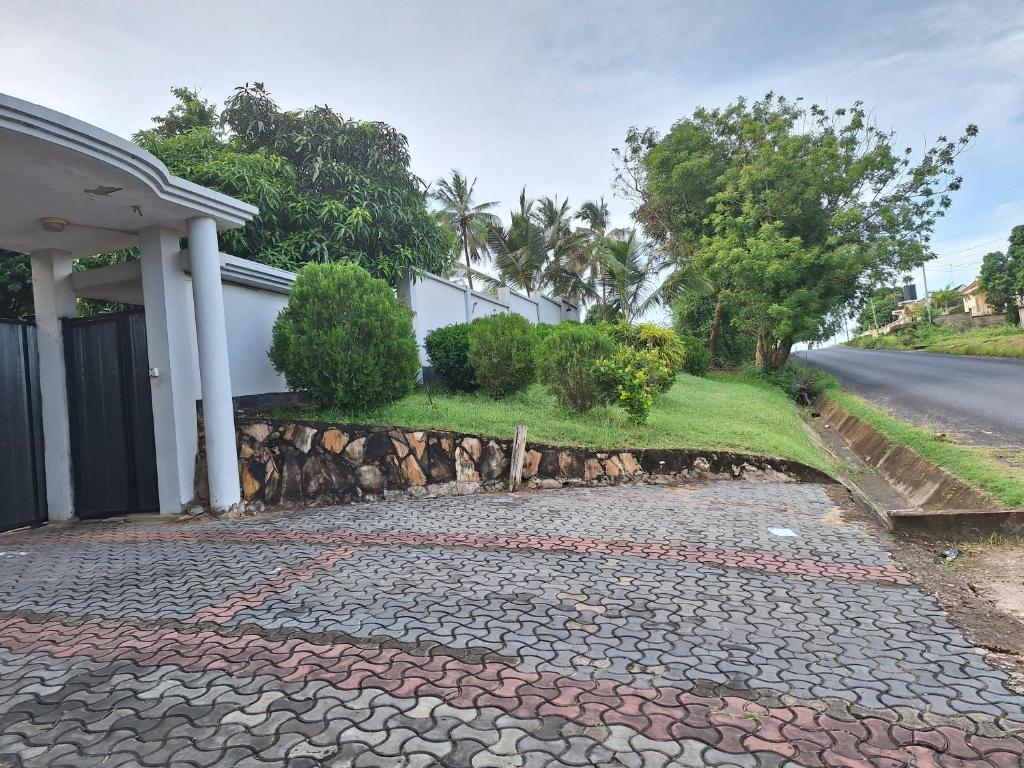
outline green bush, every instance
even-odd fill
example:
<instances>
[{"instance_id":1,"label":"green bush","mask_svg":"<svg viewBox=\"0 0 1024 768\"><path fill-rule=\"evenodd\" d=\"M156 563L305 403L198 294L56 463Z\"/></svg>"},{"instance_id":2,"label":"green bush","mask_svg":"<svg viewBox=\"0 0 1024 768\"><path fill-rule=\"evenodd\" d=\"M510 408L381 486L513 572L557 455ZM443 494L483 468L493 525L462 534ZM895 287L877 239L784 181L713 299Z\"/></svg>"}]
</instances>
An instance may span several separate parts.
<instances>
[{"instance_id":1,"label":"green bush","mask_svg":"<svg viewBox=\"0 0 1024 768\"><path fill-rule=\"evenodd\" d=\"M649 352L657 356L664 365L648 372L655 377L655 386L659 392L667 392L675 382L676 374L683 369L686 353L686 348L678 334L671 330L647 323L634 325L622 322L603 326L604 332L615 342L637 351Z\"/></svg>"},{"instance_id":2,"label":"green bush","mask_svg":"<svg viewBox=\"0 0 1024 768\"><path fill-rule=\"evenodd\" d=\"M538 346L553 333L564 325L562 324L539 323L533 326L534 342Z\"/></svg>"},{"instance_id":3,"label":"green bush","mask_svg":"<svg viewBox=\"0 0 1024 768\"><path fill-rule=\"evenodd\" d=\"M703 376L707 374L711 363L711 354L703 341L695 336L681 336L681 340L685 348L685 356L683 364L683 370L690 375Z\"/></svg>"},{"instance_id":4,"label":"green bush","mask_svg":"<svg viewBox=\"0 0 1024 768\"><path fill-rule=\"evenodd\" d=\"M626 346L620 346L612 356L597 361L594 367L601 383L613 393L614 402L623 408L635 422L640 423L646 421L660 388L659 383L667 376L671 375L661 357L656 353L649 350L639 350Z\"/></svg>"},{"instance_id":5,"label":"green bush","mask_svg":"<svg viewBox=\"0 0 1024 768\"><path fill-rule=\"evenodd\" d=\"M533 325L522 316L515 314L498 314L475 321L471 326L468 357L480 390L494 398L504 397L524 389L534 381L536 368Z\"/></svg>"},{"instance_id":6,"label":"green bush","mask_svg":"<svg viewBox=\"0 0 1024 768\"><path fill-rule=\"evenodd\" d=\"M576 324L565 324L554 328L540 344L537 351L538 369L538 378L548 391L564 405L580 412L588 411L595 406L609 402L612 393L595 371L595 365L600 359L613 355L616 349L615 344L596 327Z\"/></svg>"},{"instance_id":7,"label":"green bush","mask_svg":"<svg viewBox=\"0 0 1024 768\"><path fill-rule=\"evenodd\" d=\"M469 362L468 353L471 323L457 323L432 330L425 336L424 345L434 371L448 389L457 391L470 392L478 388L473 369Z\"/></svg>"},{"instance_id":8,"label":"green bush","mask_svg":"<svg viewBox=\"0 0 1024 768\"><path fill-rule=\"evenodd\" d=\"M285 376L289 389L308 391L319 404L349 411L358 411L380 406L401 398L411 391L420 365L410 312L385 281L372 277L363 267L350 263L309 263L300 270L287 305L275 321L269 356L275 368Z\"/></svg>"}]
</instances>

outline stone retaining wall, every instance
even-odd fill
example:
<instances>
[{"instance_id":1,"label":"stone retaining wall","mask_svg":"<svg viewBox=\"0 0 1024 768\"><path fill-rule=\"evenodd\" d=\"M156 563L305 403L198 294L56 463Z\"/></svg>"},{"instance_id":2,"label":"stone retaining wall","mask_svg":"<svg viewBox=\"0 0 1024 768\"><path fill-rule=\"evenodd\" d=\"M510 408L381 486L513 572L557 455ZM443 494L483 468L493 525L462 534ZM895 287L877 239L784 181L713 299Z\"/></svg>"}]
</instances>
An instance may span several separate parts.
<instances>
[{"instance_id":1,"label":"stone retaining wall","mask_svg":"<svg viewBox=\"0 0 1024 768\"><path fill-rule=\"evenodd\" d=\"M236 419L241 484L244 500L270 505L343 503L349 501L464 494L507 487L510 463L511 441L435 430L412 430L383 426L343 425L309 421L255 419ZM708 479L745 479L832 482L830 477L811 467L783 459L747 456L733 453L666 449L594 451L528 443L523 472L524 486L550 488L568 485L596 485L638 481L665 482ZM197 481L197 496L202 499L205 489Z\"/></svg>"}]
</instances>

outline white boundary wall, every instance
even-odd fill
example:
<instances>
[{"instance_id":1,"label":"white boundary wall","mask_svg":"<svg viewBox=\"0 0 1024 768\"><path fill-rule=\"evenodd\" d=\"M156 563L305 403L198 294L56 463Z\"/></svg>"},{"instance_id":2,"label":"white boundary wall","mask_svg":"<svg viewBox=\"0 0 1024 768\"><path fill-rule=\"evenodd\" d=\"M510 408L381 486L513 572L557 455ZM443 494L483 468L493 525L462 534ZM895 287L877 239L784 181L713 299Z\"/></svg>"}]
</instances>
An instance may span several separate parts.
<instances>
[{"instance_id":1,"label":"white boundary wall","mask_svg":"<svg viewBox=\"0 0 1024 768\"><path fill-rule=\"evenodd\" d=\"M399 283L398 294L414 312L413 322L422 365L428 365L429 361L423 345L426 335L433 329L457 323L461 323L499 313L517 313L533 323L557 323L569 320L580 321L579 306L565 299L557 299L539 294L526 296L506 288L499 288L496 297L487 295L429 273L417 272Z\"/></svg>"}]
</instances>

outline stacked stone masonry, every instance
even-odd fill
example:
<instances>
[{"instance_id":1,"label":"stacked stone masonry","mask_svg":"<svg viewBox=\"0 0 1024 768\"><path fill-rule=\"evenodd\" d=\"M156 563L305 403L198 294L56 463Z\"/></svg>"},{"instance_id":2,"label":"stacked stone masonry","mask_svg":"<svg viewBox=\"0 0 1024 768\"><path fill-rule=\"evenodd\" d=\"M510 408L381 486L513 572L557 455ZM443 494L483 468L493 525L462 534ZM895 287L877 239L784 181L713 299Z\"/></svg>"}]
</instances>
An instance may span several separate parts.
<instances>
[{"instance_id":1,"label":"stacked stone masonry","mask_svg":"<svg viewBox=\"0 0 1024 768\"><path fill-rule=\"evenodd\" d=\"M434 430L412 430L383 426L343 425L309 421L250 419L237 422L240 477L243 496L247 502L259 501L269 505L323 503L466 494L495 489L508 485L512 441ZM783 459L675 449L590 451L582 448L527 444L522 480L527 487L542 488L587 485L608 485L641 481L665 482L714 479L753 479L829 481L820 471ZM203 499L203 488L197 483L197 495Z\"/></svg>"}]
</instances>

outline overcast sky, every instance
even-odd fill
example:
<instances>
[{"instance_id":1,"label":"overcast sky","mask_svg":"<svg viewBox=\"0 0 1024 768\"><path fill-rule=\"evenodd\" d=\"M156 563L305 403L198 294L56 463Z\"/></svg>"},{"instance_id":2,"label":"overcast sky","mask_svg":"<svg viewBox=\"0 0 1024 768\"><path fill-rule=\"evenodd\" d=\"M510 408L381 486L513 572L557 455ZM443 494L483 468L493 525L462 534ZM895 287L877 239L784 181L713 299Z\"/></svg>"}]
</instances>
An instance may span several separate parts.
<instances>
[{"instance_id":1,"label":"overcast sky","mask_svg":"<svg viewBox=\"0 0 1024 768\"><path fill-rule=\"evenodd\" d=\"M284 109L326 104L348 116L389 122L408 135L415 173L432 180L454 167L477 179L479 200L498 200L506 213L525 183L530 196L567 196L574 205L604 195L612 206L616 225L628 225L629 205L611 196L612 152L632 124L666 130L698 105L723 106L740 94L754 98L770 90L834 107L863 99L882 126L896 130L901 144L922 148L939 135L957 136L970 121L980 125L980 137L959 166L966 183L933 243L939 258L928 267L930 288L971 280L985 251L1004 248L1009 229L1024 217L1024 1L830 2L819 0L728 2L425 2L193 2L4 0L0 18L0 90L57 109L126 137L170 107L172 86L196 86L206 98L219 102L244 81L263 81Z\"/></svg>"}]
</instances>

